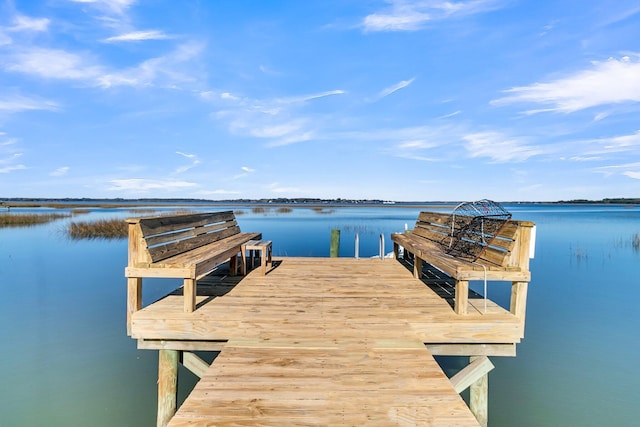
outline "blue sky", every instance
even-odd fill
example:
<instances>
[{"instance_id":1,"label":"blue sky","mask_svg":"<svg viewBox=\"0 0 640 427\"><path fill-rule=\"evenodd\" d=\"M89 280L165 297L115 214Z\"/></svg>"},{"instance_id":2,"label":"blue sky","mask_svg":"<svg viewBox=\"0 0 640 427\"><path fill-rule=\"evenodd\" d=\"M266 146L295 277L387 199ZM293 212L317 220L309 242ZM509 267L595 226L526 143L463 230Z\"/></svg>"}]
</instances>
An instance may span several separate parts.
<instances>
[{"instance_id":1,"label":"blue sky","mask_svg":"<svg viewBox=\"0 0 640 427\"><path fill-rule=\"evenodd\" d=\"M0 197L180 197L214 199L297 197L376 199L404 201L447 200L549 201L583 198L640 197L640 4L635 0L599 1L467 0L315 0L245 1L82 0L0 1Z\"/></svg>"}]
</instances>

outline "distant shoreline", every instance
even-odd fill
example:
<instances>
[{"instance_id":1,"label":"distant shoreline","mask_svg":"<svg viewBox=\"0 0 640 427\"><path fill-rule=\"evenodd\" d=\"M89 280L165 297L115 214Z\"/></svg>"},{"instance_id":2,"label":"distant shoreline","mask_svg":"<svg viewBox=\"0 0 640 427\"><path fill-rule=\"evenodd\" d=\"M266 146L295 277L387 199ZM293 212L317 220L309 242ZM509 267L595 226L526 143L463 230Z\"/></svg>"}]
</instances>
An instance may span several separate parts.
<instances>
[{"instance_id":1,"label":"distant shoreline","mask_svg":"<svg viewBox=\"0 0 640 427\"><path fill-rule=\"evenodd\" d=\"M0 207L9 208L87 208L91 207L112 208L125 208L158 206L164 204L190 206L238 206L309 207L373 207L418 208L452 208L461 202L451 201L422 201L403 202L372 199L330 199L302 198L290 199L286 198L264 199L205 200L201 199L160 199L156 198L134 199L124 199L120 198L108 199L74 198L0 198ZM499 202L503 204L535 204L542 205L546 204L583 205L640 205L640 198L608 198L600 200L578 200L535 202L530 201L508 202Z\"/></svg>"}]
</instances>

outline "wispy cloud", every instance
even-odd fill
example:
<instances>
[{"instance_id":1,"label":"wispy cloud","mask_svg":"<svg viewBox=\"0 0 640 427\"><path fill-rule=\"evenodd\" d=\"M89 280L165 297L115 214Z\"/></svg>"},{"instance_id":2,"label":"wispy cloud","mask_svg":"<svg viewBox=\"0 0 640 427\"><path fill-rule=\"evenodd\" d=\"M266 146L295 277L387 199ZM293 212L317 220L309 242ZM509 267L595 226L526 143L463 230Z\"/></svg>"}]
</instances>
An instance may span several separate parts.
<instances>
[{"instance_id":1,"label":"wispy cloud","mask_svg":"<svg viewBox=\"0 0 640 427\"><path fill-rule=\"evenodd\" d=\"M50 20L46 18L32 18L27 16L21 15L16 15L14 19L13 25L6 28L7 31L14 32L28 31L37 32L42 32L47 31L50 23Z\"/></svg>"},{"instance_id":2,"label":"wispy cloud","mask_svg":"<svg viewBox=\"0 0 640 427\"><path fill-rule=\"evenodd\" d=\"M288 97L280 97L272 99L254 99L237 95L227 92L206 91L200 93L201 98L210 102L222 108L211 115L220 120L227 121L230 131L235 134L245 135L268 140L266 146L273 147L288 145L311 140L315 137L315 128L320 120L303 115L301 111L307 103L326 97L345 94L345 90L331 90L322 92Z\"/></svg>"},{"instance_id":3,"label":"wispy cloud","mask_svg":"<svg viewBox=\"0 0 640 427\"><path fill-rule=\"evenodd\" d=\"M255 169L250 168L246 166L242 166L241 169L243 172L239 174L234 175L233 178L234 180L246 177L255 172Z\"/></svg>"},{"instance_id":4,"label":"wispy cloud","mask_svg":"<svg viewBox=\"0 0 640 427\"><path fill-rule=\"evenodd\" d=\"M10 71L23 73L51 79L88 80L93 80L99 77L104 71L102 67L98 65L90 58L61 50L32 47L18 50L11 55L4 62L3 68Z\"/></svg>"},{"instance_id":5,"label":"wispy cloud","mask_svg":"<svg viewBox=\"0 0 640 427\"><path fill-rule=\"evenodd\" d=\"M173 172L176 174L180 174L185 172L195 167L201 163L196 154L188 154L183 152L177 151L176 154L177 154L192 161L191 162L190 164L179 167Z\"/></svg>"},{"instance_id":6,"label":"wispy cloud","mask_svg":"<svg viewBox=\"0 0 640 427\"><path fill-rule=\"evenodd\" d=\"M69 172L70 168L71 167L65 166L61 167L60 167L50 173L50 177L51 176L57 177L66 175Z\"/></svg>"},{"instance_id":7,"label":"wispy cloud","mask_svg":"<svg viewBox=\"0 0 640 427\"><path fill-rule=\"evenodd\" d=\"M415 1L401 0L387 0L389 6L383 10L366 16L361 24L364 31L414 31L423 29L428 22L454 17L476 14L500 8L502 1L490 0L452 1L442 0L419 0Z\"/></svg>"},{"instance_id":8,"label":"wispy cloud","mask_svg":"<svg viewBox=\"0 0 640 427\"><path fill-rule=\"evenodd\" d=\"M23 170L28 168L24 164L17 162L23 155L16 146L17 140L13 138L8 138L0 141L0 173L9 173L18 170ZM6 133L0 133L0 137L6 138Z\"/></svg>"},{"instance_id":9,"label":"wispy cloud","mask_svg":"<svg viewBox=\"0 0 640 427\"><path fill-rule=\"evenodd\" d=\"M410 79L401 81L380 91L375 98L376 101L380 99L388 96L400 90L409 86L414 82L415 78Z\"/></svg>"},{"instance_id":10,"label":"wispy cloud","mask_svg":"<svg viewBox=\"0 0 640 427\"><path fill-rule=\"evenodd\" d=\"M7 71L17 72L48 79L78 81L90 86L97 86L105 89L120 86L130 86L139 87L152 86L171 87L195 80L186 64L199 55L204 47L198 43L186 43L165 55L144 61L137 66L126 69L109 69L87 54L79 54L57 49L37 48L33 47L17 50L6 57L3 66Z\"/></svg>"},{"instance_id":11,"label":"wispy cloud","mask_svg":"<svg viewBox=\"0 0 640 427\"><path fill-rule=\"evenodd\" d=\"M633 57L625 56L619 59L612 58L603 62L594 62L589 69L583 70L568 76L545 83L537 83L527 86L515 87L505 91L508 96L491 101L492 105L502 105L516 103L529 103L540 104L547 107L527 111L528 115L543 112L555 112L570 113L597 106L629 102L640 103L640 64L639 55Z\"/></svg>"},{"instance_id":12,"label":"wispy cloud","mask_svg":"<svg viewBox=\"0 0 640 427\"><path fill-rule=\"evenodd\" d=\"M162 40L174 38L175 37L161 31L155 30L149 30L145 31L136 31L130 32L116 36L114 36L104 39L104 42L110 43L117 42L132 42L150 40Z\"/></svg>"},{"instance_id":13,"label":"wispy cloud","mask_svg":"<svg viewBox=\"0 0 640 427\"><path fill-rule=\"evenodd\" d=\"M463 138L466 142L466 148L470 157L488 157L493 163L518 162L525 161L531 157L543 154L546 152L540 147L529 145L523 138L509 137L498 132L480 132L464 135Z\"/></svg>"},{"instance_id":14,"label":"wispy cloud","mask_svg":"<svg viewBox=\"0 0 640 427\"><path fill-rule=\"evenodd\" d=\"M136 178L130 179L116 179L108 181L110 185L107 189L110 191L119 191L143 193L153 190L164 190L169 192L172 191L196 187L198 185L192 182L176 180L160 180Z\"/></svg>"},{"instance_id":15,"label":"wispy cloud","mask_svg":"<svg viewBox=\"0 0 640 427\"><path fill-rule=\"evenodd\" d=\"M58 104L53 101L27 97L20 95L14 95L0 99L0 112L17 113L32 110L39 110L58 111L60 108Z\"/></svg>"},{"instance_id":16,"label":"wispy cloud","mask_svg":"<svg viewBox=\"0 0 640 427\"><path fill-rule=\"evenodd\" d=\"M105 12L118 14L122 14L130 7L138 1L136 0L70 0L71 2L78 3L90 4Z\"/></svg>"},{"instance_id":17,"label":"wispy cloud","mask_svg":"<svg viewBox=\"0 0 640 427\"><path fill-rule=\"evenodd\" d=\"M627 163L623 164L606 166L597 168L596 171L608 176L615 174L619 174L633 179L640 179L640 162L633 163Z\"/></svg>"}]
</instances>

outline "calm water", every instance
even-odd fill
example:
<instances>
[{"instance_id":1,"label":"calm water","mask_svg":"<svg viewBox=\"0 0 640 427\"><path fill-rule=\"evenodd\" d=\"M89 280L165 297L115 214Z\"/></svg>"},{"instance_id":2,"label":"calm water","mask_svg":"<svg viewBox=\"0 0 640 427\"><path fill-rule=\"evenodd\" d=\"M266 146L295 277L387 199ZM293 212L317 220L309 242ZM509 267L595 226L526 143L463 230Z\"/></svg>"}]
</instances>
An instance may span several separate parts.
<instances>
[{"instance_id":1,"label":"calm water","mask_svg":"<svg viewBox=\"0 0 640 427\"><path fill-rule=\"evenodd\" d=\"M529 291L526 335L515 358L492 358L496 368L490 375L490 426L637 426L637 403L640 385L640 313L636 306L640 298L640 251L632 245L634 233L640 233L640 208L506 205L516 219L533 220L537 225L537 243ZM157 352L137 350L135 341L126 336L125 321L126 284L123 274L127 256L127 241L69 241L64 235L66 219L45 225L26 228L0 229L0 273L2 292L0 303L1 347L0 426L155 426ZM330 229L341 228L340 256L353 256L356 232L360 240L360 257L378 255L380 234L385 235L386 253L392 249L388 234L414 225L419 208L326 208L322 214L307 208L296 208L291 213L277 214L275 210L259 215L246 208L238 220L243 231L262 231L264 238L274 240L274 256L329 256ZM180 285L180 280L145 280L143 297L145 305ZM136 216L125 209L95 210L74 220ZM509 285L490 283L488 297L504 306L509 306ZM184 397L196 379L186 371L181 371L180 398ZM444 358L441 363L451 372L463 365L461 358Z\"/></svg>"}]
</instances>

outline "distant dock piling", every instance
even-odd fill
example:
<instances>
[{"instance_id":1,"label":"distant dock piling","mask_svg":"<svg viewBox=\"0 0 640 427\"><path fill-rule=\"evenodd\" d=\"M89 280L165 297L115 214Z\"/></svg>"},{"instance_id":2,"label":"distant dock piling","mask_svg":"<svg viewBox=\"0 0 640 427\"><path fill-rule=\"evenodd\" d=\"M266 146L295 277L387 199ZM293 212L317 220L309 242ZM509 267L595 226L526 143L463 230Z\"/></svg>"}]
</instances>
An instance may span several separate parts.
<instances>
[{"instance_id":1,"label":"distant dock piling","mask_svg":"<svg viewBox=\"0 0 640 427\"><path fill-rule=\"evenodd\" d=\"M334 258L335 257L339 257L340 235L340 230L338 229L332 229L331 232L330 253L330 257Z\"/></svg>"}]
</instances>

